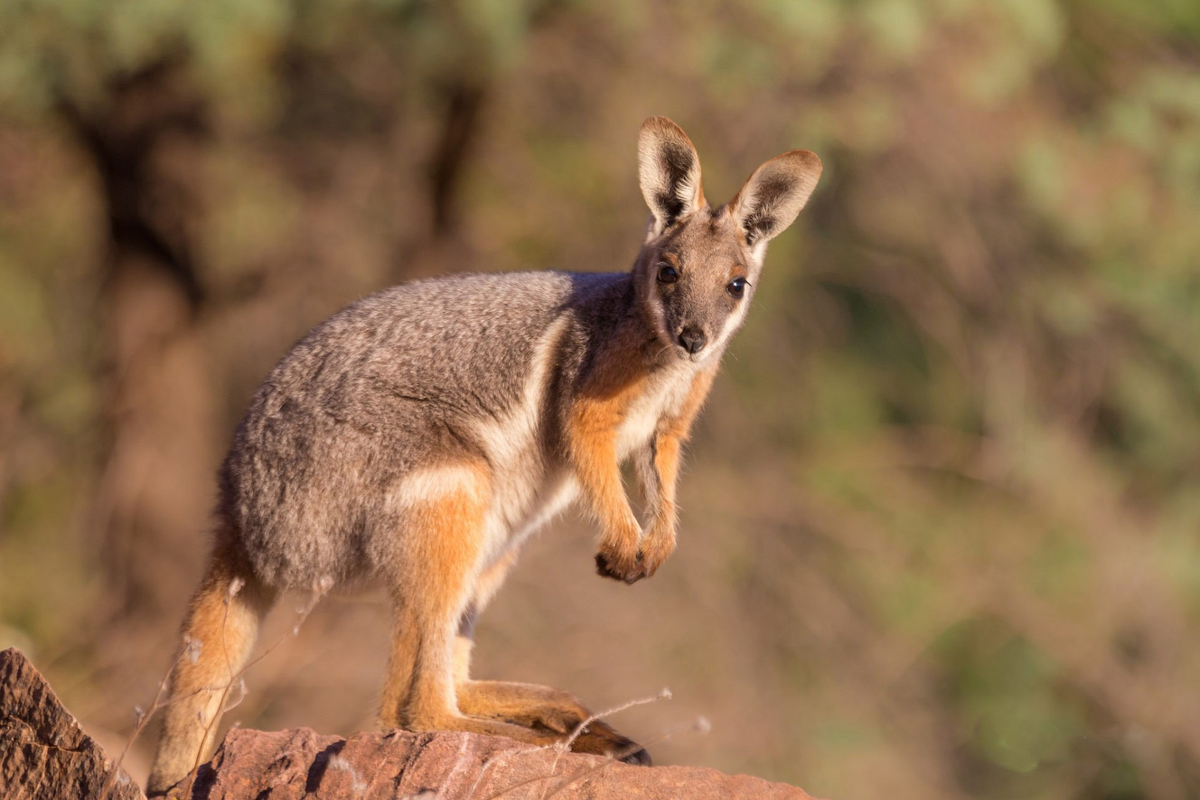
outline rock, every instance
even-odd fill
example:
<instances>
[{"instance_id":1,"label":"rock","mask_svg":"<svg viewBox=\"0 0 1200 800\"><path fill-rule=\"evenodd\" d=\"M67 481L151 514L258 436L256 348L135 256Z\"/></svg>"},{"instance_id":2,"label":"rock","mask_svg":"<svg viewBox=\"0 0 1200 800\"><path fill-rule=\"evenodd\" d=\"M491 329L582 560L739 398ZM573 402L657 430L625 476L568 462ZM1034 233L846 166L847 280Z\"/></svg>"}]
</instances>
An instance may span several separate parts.
<instances>
[{"instance_id":1,"label":"rock","mask_svg":"<svg viewBox=\"0 0 1200 800\"><path fill-rule=\"evenodd\" d=\"M309 729L268 732L235 729L229 733L211 763L202 768L193 787L192 800L290 800L302 798L404 800L486 800L497 797L507 800L536 800L553 797L559 800L668 800L714 800L730 798L769 798L781 800L813 800L798 788L746 776L729 776L711 769L667 766L647 768L622 764L605 758L532 747L504 738L452 732L417 734L400 731L359 733L348 739L320 735Z\"/></svg>"},{"instance_id":2,"label":"rock","mask_svg":"<svg viewBox=\"0 0 1200 800\"><path fill-rule=\"evenodd\" d=\"M528 746L506 738L451 732L417 734L401 731L359 733L347 739L303 729L269 732L234 729L227 735L212 761L198 769L189 800L493 800L607 800L746 799L813 800L800 789L747 776L730 776L707 768L631 766L604 758ZM92 800L108 786L107 800L144 800L144 795L123 771L113 778L114 765L59 702L45 680L18 650L0 651L0 798L7 800ZM176 797L187 789L181 785L171 791Z\"/></svg>"},{"instance_id":3,"label":"rock","mask_svg":"<svg viewBox=\"0 0 1200 800\"><path fill-rule=\"evenodd\" d=\"M8 800L55 800L62 798L85 800L99 797L113 775L107 796L113 800L141 800L144 795L124 772L113 777L114 765L92 738L85 734L75 719L62 705L44 678L18 650L11 648L0 652L0 796Z\"/></svg>"}]
</instances>

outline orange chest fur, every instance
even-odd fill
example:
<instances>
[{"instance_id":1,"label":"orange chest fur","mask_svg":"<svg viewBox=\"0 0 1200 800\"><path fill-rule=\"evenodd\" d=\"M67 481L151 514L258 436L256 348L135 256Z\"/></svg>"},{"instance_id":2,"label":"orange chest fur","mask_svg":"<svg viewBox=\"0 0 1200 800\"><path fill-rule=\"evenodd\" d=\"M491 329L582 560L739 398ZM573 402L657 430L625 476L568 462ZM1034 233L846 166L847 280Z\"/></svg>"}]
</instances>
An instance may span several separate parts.
<instances>
[{"instance_id":1,"label":"orange chest fur","mask_svg":"<svg viewBox=\"0 0 1200 800\"><path fill-rule=\"evenodd\" d=\"M618 459L624 458L634 448L661 434L683 436L707 395L716 371L716 365L697 367L686 361L654 372L627 366L596 377L575 400L570 417L575 440L587 440L591 446L614 450Z\"/></svg>"}]
</instances>

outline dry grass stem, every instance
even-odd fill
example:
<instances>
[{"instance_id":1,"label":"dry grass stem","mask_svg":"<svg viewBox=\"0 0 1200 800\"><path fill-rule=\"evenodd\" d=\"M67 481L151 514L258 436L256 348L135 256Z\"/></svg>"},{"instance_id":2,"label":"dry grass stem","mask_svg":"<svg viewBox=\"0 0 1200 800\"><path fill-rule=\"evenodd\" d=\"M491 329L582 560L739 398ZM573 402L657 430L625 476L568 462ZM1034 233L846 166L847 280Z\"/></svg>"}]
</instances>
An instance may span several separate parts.
<instances>
[{"instance_id":1,"label":"dry grass stem","mask_svg":"<svg viewBox=\"0 0 1200 800\"><path fill-rule=\"evenodd\" d=\"M177 654L159 683L155 695L149 708L144 710L139 706L135 707L136 720L134 729L117 758L100 791L100 798L109 798L114 782L121 773L122 764L129 750L141 734L153 714L171 701L163 702L162 698L168 684L170 675L176 666L183 658L188 657L194 662L195 640L185 640L184 645Z\"/></svg>"},{"instance_id":2,"label":"dry grass stem","mask_svg":"<svg viewBox=\"0 0 1200 800\"><path fill-rule=\"evenodd\" d=\"M162 700L174 668L185 658L193 665L199 658L201 643L195 639L185 638L183 645L159 683L154 698L149 708L135 707L136 722L134 729L118 757L100 793L101 798L109 798L115 779L128 752L155 713L167 706L193 697L202 692L221 691L218 710L205 729L205 734L190 771L184 797L190 796L202 757L204 744L210 732L224 714L244 701L248 693L244 677L247 671L267 657L290 637L286 634L280 637L261 653L238 670L233 670L229 655L226 638L229 604L246 584L242 578L234 578L228 587L222 624L222 642L229 679L223 684L215 686L205 686L187 694ZM291 630L291 637L297 636L301 628L318 603L332 587L332 580L327 577L317 583L305 605L297 609L297 618ZM230 691L236 687L237 693L233 700L229 699Z\"/></svg>"},{"instance_id":3,"label":"dry grass stem","mask_svg":"<svg viewBox=\"0 0 1200 800\"><path fill-rule=\"evenodd\" d=\"M471 789L466 796L466 800L470 800L489 768L509 756L544 751L548 749L555 749L555 756L548 774L521 781L505 788L491 795L483 800L492 800L524 786L543 781L548 781L555 777L560 759L582 732L594 721L620 712L629 708L671 698L670 688L665 688L654 696L632 700L602 712L593 714L579 724L568 738L548 747L541 747L508 751L484 763ZM599 767L590 768L587 772L603 767L615 760L620 760L636 751L631 747L626 751L607 758ZM660 741L666 736L660 736L650 742ZM708 721L700 718L706 726ZM570 783L582 776L576 776ZM672 731L665 735L671 735L676 731ZM542 797L546 797L544 787ZM640 749L642 745L633 745Z\"/></svg>"}]
</instances>

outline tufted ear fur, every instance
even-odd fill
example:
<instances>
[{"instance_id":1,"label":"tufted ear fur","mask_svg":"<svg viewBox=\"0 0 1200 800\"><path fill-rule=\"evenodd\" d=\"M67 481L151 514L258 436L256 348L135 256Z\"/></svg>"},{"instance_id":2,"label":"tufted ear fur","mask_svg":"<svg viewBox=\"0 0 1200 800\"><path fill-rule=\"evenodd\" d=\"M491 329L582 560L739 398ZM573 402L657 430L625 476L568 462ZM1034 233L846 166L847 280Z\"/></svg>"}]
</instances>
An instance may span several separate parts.
<instances>
[{"instance_id":1,"label":"tufted ear fur","mask_svg":"<svg viewBox=\"0 0 1200 800\"><path fill-rule=\"evenodd\" d=\"M790 225L804 206L815 187L822 172L821 160L813 153L806 150L793 150L769 160L757 169L729 205L732 215L744 231L748 243L753 247L763 244L776 236Z\"/></svg>"},{"instance_id":2,"label":"tufted ear fur","mask_svg":"<svg viewBox=\"0 0 1200 800\"><path fill-rule=\"evenodd\" d=\"M654 216L650 237L657 236L679 219L704 205L699 158L694 147L682 129L666 117L651 117L644 122L640 130L638 147L640 187L646 202Z\"/></svg>"}]
</instances>

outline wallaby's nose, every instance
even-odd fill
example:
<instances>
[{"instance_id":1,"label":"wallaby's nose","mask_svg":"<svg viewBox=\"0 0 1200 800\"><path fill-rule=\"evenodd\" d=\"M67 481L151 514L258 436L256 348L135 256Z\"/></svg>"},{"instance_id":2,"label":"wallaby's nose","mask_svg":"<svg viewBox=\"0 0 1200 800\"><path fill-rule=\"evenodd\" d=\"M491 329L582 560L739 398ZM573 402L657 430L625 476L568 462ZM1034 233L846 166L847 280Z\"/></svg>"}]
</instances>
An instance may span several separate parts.
<instances>
[{"instance_id":1,"label":"wallaby's nose","mask_svg":"<svg viewBox=\"0 0 1200 800\"><path fill-rule=\"evenodd\" d=\"M706 344L707 339L703 332L694 328L684 328L679 336L679 342L689 353L694 354L698 353Z\"/></svg>"}]
</instances>

